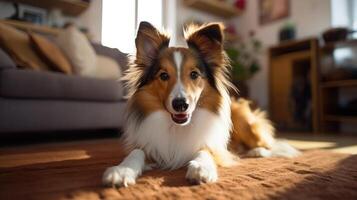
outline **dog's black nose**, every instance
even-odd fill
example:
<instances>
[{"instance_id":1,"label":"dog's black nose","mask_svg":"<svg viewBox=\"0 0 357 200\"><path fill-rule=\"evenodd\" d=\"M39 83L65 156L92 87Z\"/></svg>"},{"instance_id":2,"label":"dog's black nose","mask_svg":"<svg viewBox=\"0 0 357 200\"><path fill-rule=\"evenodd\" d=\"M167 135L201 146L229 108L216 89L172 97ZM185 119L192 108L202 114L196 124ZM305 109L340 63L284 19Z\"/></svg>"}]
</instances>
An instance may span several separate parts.
<instances>
[{"instance_id":1,"label":"dog's black nose","mask_svg":"<svg viewBox=\"0 0 357 200\"><path fill-rule=\"evenodd\" d=\"M179 112L183 112L187 110L189 105L189 104L186 103L186 99L184 98L175 98L172 102L172 107L173 107L175 111Z\"/></svg>"}]
</instances>

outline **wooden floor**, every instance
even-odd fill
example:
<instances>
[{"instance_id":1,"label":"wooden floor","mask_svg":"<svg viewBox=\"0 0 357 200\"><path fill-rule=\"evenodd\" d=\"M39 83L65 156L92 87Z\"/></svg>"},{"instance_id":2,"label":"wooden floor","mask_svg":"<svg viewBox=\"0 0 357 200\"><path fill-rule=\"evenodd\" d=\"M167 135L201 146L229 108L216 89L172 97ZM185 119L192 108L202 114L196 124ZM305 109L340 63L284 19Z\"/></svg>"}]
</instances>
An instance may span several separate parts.
<instances>
[{"instance_id":1,"label":"wooden floor","mask_svg":"<svg viewBox=\"0 0 357 200\"><path fill-rule=\"evenodd\" d=\"M97 139L74 141L44 143L31 145L2 147L0 149L0 199L57 199L65 197L71 199L90 199L94 196L98 199L103 199L101 195L96 195L103 190L101 183L101 175L105 168L118 162L119 158L123 157L125 153L121 151L120 143L118 139L113 138L109 139ZM343 137L305 134L279 134L280 137L285 138L293 145L301 149L316 149L320 148L340 152L357 154L357 137L347 136ZM68 191L76 191L76 194L81 191L88 191L78 196L81 198L72 198L73 192L69 195ZM178 172L182 178L184 172ZM119 192L117 195L123 194Z\"/></svg>"},{"instance_id":2,"label":"wooden floor","mask_svg":"<svg viewBox=\"0 0 357 200\"><path fill-rule=\"evenodd\" d=\"M103 171L107 167L118 161L123 155L118 139L93 139L89 140L43 144L27 145L21 147L15 146L0 148L0 199L21 199L25 197L31 197L31 199L58 199L70 189L76 188L80 190L84 185L87 189L92 187L94 188L101 184L101 174L97 171ZM70 181L73 176L73 182Z\"/></svg>"}]
</instances>

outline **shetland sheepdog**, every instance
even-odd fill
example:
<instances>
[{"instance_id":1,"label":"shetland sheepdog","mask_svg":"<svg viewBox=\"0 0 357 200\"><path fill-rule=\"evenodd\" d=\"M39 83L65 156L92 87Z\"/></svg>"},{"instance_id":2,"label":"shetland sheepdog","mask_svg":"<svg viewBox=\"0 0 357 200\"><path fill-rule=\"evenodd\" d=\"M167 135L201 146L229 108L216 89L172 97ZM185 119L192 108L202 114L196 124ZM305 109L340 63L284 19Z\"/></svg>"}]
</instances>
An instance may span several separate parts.
<instances>
[{"instance_id":1,"label":"shetland sheepdog","mask_svg":"<svg viewBox=\"0 0 357 200\"><path fill-rule=\"evenodd\" d=\"M103 183L108 185L123 186L134 184L143 171L155 167L163 169L176 169L187 165L186 177L189 182L197 184L214 182L218 180L217 166L231 166L236 164L238 159L236 152L239 146L244 146L250 149L248 155L260 157L282 156L289 157L298 155L298 151L285 143L279 144L274 138L274 129L264 112L251 109L247 100L231 100L229 90L234 87L229 80L229 61L223 49L224 36L223 27L220 23L211 23L200 26L192 25L185 30L185 47L179 47L171 45L170 37L166 34L161 32L149 23L141 21L135 42L137 50L124 77L129 95L127 110L126 126L123 136L130 153L119 165L108 168L103 175Z\"/></svg>"}]
</instances>

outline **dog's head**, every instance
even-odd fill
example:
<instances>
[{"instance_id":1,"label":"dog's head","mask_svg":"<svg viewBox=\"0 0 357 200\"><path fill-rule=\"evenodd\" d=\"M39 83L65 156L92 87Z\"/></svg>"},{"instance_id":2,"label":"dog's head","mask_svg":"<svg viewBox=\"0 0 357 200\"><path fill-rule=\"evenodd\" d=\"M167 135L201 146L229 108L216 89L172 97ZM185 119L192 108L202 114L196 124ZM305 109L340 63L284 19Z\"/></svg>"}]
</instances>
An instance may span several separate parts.
<instances>
[{"instance_id":1,"label":"dog's head","mask_svg":"<svg viewBox=\"0 0 357 200\"><path fill-rule=\"evenodd\" d=\"M190 121L193 112L199 107L206 108L217 113L221 102L222 92L226 90L229 83L226 76L227 68L227 60L223 48L223 34L222 25L218 23L213 23L200 26L189 26L185 33L185 38L188 48L169 46L170 38L147 22L142 22L139 27L136 40L135 41L137 50L136 54L128 71L124 78L127 82L131 98L135 100L135 107L145 114L147 114L161 109L167 111L171 116L173 122L179 125L187 125Z\"/></svg>"}]
</instances>

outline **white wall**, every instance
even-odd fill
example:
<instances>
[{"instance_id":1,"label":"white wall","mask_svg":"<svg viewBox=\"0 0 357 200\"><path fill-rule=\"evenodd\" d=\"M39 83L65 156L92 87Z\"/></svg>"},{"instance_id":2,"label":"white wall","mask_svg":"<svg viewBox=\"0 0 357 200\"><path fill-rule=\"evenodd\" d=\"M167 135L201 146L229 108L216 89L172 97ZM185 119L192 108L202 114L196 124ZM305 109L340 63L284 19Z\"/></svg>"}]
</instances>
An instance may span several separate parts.
<instances>
[{"instance_id":1,"label":"white wall","mask_svg":"<svg viewBox=\"0 0 357 200\"><path fill-rule=\"evenodd\" d=\"M102 0L92 0L89 8L77 18L77 20L78 24L82 26L87 27L91 36L93 41L98 42L102 41L101 40L102 20Z\"/></svg>"},{"instance_id":2,"label":"white wall","mask_svg":"<svg viewBox=\"0 0 357 200\"><path fill-rule=\"evenodd\" d=\"M250 92L251 98L257 102L262 107L266 109L268 106L268 67L267 48L278 43L278 32L281 27L287 21L293 22L297 28L297 38L302 38L311 36L315 36L319 34L330 26L330 1L326 0L291 0L291 10L290 17L279 21L264 25L259 25L258 8L258 0L249 0L245 11L242 15L231 20L230 22L236 25L237 30L242 35L243 39L247 37L250 31L255 31L257 38L261 40L265 49L264 53L261 57L262 68L249 82Z\"/></svg>"},{"instance_id":3,"label":"white wall","mask_svg":"<svg viewBox=\"0 0 357 200\"><path fill-rule=\"evenodd\" d=\"M177 35L178 37L182 37L182 34L183 26L186 22L190 22L193 20L203 22L220 22L225 21L225 19L199 10L188 7L184 4L183 0L163 0L164 4L164 27L171 32L172 35Z\"/></svg>"}]
</instances>

